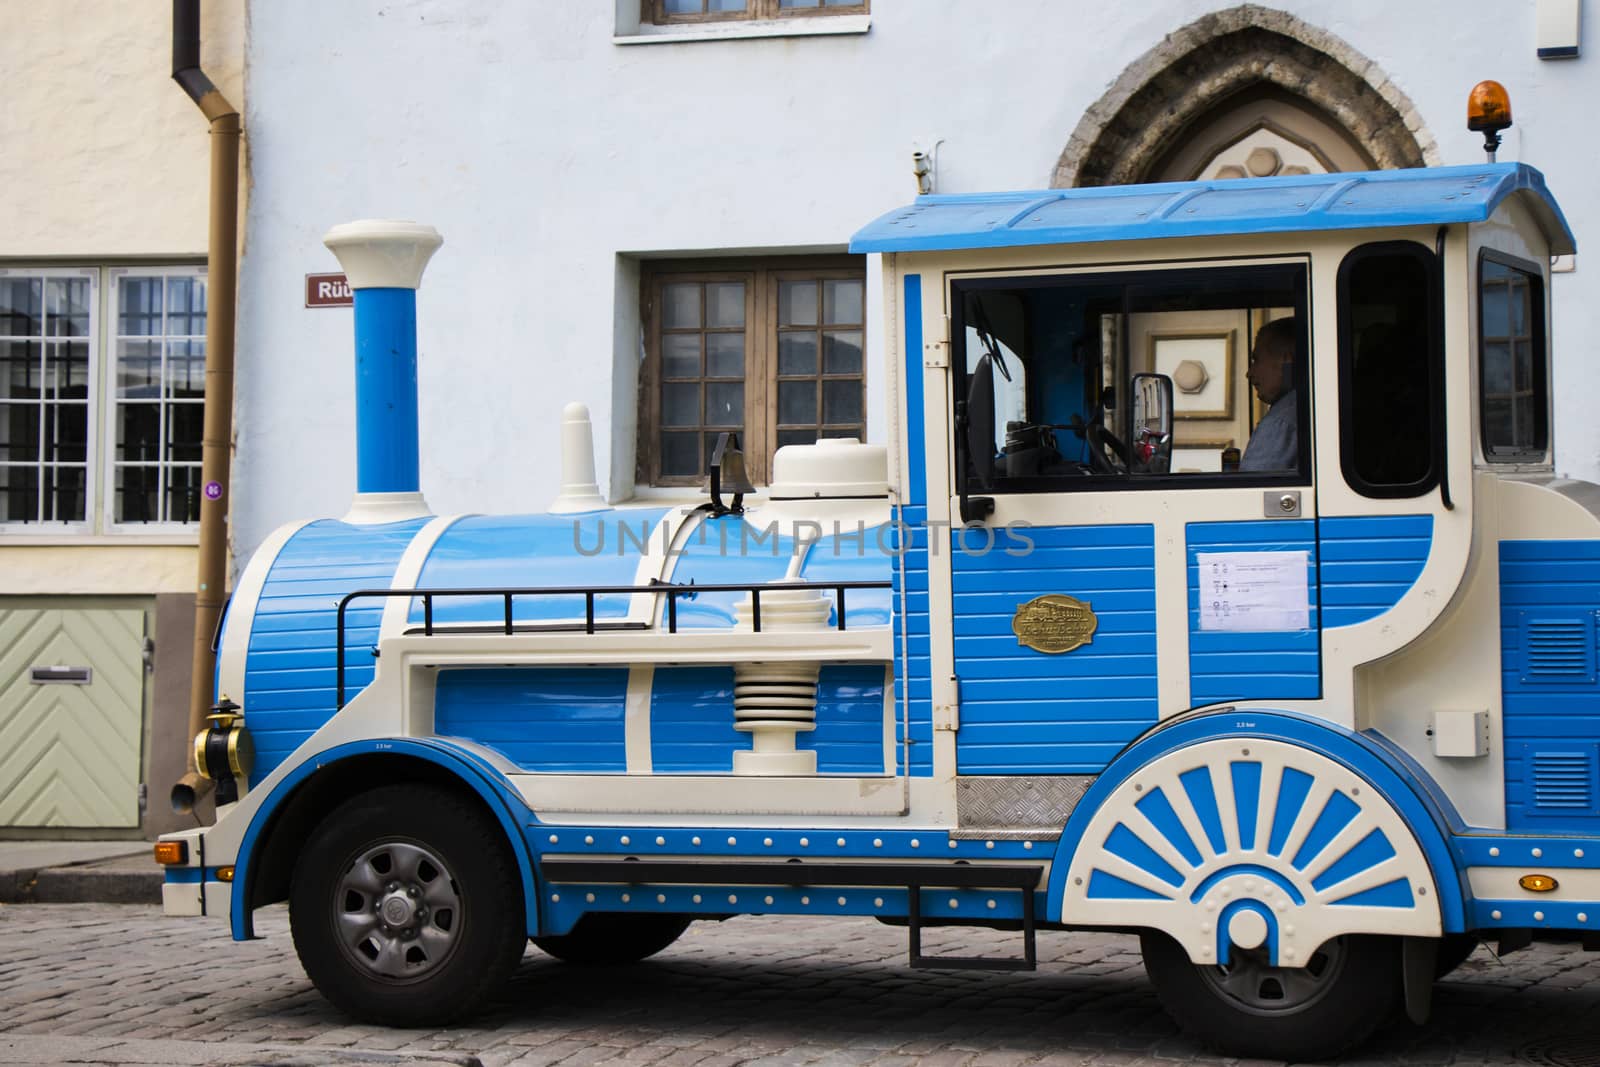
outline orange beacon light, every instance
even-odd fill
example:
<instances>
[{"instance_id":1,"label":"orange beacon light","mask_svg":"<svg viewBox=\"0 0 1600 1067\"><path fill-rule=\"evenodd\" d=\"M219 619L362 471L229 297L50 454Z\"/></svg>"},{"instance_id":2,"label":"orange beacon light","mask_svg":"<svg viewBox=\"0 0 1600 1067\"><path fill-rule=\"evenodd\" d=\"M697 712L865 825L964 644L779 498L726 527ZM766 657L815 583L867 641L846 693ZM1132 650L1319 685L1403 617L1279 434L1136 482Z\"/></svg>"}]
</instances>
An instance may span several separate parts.
<instances>
[{"instance_id":1,"label":"orange beacon light","mask_svg":"<svg viewBox=\"0 0 1600 1067\"><path fill-rule=\"evenodd\" d=\"M1499 132L1513 124L1509 95L1504 86L1494 80L1486 80L1478 83L1470 92L1468 103L1468 130L1481 131L1485 134L1485 148L1489 162L1494 162L1496 152L1501 142Z\"/></svg>"}]
</instances>

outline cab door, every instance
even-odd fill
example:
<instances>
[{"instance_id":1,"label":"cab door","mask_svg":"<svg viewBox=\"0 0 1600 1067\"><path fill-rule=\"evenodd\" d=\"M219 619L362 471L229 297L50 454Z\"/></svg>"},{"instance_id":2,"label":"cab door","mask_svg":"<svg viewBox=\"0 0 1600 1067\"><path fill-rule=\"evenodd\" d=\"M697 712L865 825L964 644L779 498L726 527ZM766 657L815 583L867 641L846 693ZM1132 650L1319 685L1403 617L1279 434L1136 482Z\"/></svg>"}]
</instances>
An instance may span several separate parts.
<instances>
[{"instance_id":1,"label":"cab door","mask_svg":"<svg viewBox=\"0 0 1600 1067\"><path fill-rule=\"evenodd\" d=\"M951 450L949 575L951 652L960 701L955 764L961 775L1077 775L1097 773L1126 744L1165 715L1230 700L1311 700L1320 694L1317 569L1310 431L1308 263L1280 260L1199 265L1177 263L1008 277L990 274L952 280L946 295L951 321ZM1169 418L1152 417L1152 394L1165 395Z\"/></svg>"}]
</instances>

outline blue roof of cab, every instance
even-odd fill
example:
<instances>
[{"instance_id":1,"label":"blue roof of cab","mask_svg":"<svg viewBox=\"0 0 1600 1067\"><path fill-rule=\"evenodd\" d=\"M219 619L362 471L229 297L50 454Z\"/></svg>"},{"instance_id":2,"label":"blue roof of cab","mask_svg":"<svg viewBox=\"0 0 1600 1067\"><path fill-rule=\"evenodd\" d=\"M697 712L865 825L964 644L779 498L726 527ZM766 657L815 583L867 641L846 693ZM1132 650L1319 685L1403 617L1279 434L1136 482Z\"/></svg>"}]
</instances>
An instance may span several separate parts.
<instances>
[{"instance_id":1,"label":"blue roof of cab","mask_svg":"<svg viewBox=\"0 0 1600 1067\"><path fill-rule=\"evenodd\" d=\"M1554 255L1575 252L1574 237L1539 171L1520 162L1451 167L976 194L927 195L872 222L853 235L851 252L897 252L968 249L1203 236L1274 233L1478 222L1487 220L1506 197L1519 196L1540 222Z\"/></svg>"}]
</instances>

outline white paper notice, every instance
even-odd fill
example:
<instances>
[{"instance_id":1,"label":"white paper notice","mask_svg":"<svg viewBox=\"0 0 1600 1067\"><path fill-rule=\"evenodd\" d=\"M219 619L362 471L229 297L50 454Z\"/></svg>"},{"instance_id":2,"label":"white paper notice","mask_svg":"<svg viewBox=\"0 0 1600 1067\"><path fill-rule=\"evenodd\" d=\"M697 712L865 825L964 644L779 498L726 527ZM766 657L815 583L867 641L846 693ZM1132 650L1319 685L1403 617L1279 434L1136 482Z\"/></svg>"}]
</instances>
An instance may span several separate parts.
<instances>
[{"instance_id":1,"label":"white paper notice","mask_svg":"<svg viewBox=\"0 0 1600 1067\"><path fill-rule=\"evenodd\" d=\"M1198 553L1200 627L1202 631L1293 631L1309 629L1308 553L1304 551L1265 551L1253 552Z\"/></svg>"}]
</instances>

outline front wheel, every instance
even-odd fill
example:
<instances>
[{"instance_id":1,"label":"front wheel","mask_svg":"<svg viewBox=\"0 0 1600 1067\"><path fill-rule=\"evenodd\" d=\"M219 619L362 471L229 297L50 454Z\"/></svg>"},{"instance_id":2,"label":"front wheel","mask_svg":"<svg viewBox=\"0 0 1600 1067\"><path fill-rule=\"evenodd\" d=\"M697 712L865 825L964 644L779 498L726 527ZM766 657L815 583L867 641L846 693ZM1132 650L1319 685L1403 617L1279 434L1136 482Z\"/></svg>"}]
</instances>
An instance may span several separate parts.
<instances>
[{"instance_id":1,"label":"front wheel","mask_svg":"<svg viewBox=\"0 0 1600 1067\"><path fill-rule=\"evenodd\" d=\"M525 946L520 882L503 833L481 810L457 794L431 786L386 786L354 797L335 810L316 829L296 864L290 891L291 930L296 950L310 979L331 1003L361 1020L388 1026L435 1026L475 1010L508 977Z\"/></svg>"},{"instance_id":2,"label":"front wheel","mask_svg":"<svg viewBox=\"0 0 1600 1067\"><path fill-rule=\"evenodd\" d=\"M1146 970L1167 1011L1187 1031L1231 1055L1289 1060L1328 1059L1364 1041L1397 1007L1400 997L1400 959L1393 939L1352 935L1333 939L1316 951L1304 967L1273 967L1267 962L1264 949L1244 951L1235 946L1229 966L1193 964L1179 944L1160 932L1146 931L1140 939Z\"/></svg>"}]
</instances>

